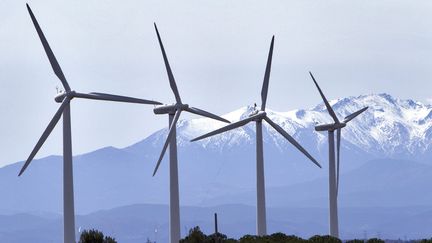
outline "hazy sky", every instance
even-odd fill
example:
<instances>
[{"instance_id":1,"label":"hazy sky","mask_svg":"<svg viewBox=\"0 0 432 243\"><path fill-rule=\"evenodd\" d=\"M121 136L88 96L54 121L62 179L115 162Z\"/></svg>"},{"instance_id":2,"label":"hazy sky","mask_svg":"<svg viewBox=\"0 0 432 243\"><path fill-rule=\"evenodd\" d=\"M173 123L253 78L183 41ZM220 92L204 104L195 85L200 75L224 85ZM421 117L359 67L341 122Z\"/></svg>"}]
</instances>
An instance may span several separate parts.
<instances>
[{"instance_id":1,"label":"hazy sky","mask_svg":"<svg viewBox=\"0 0 432 243\"><path fill-rule=\"evenodd\" d=\"M196 1L97 1L89 0L59 1L50 0L29 2L72 88L81 92L101 91L153 99L168 103L174 102L153 27L153 21L158 24L183 101L219 114L223 114L249 104L260 103L260 92L271 35L276 35L268 102L268 107L274 110L285 111L296 108L308 108L321 101L306 71L312 70L329 98L336 98L353 95L387 92L397 97L426 101L431 97L432 57L432 1L371 1L304 1L236 1L232 0ZM60 82L53 73L26 9L24 0L0 0L0 82L1 86L0 105L0 166L26 158L58 107L53 99ZM75 155L106 146L124 147L144 138L167 124L167 116L153 116L152 106L130 105L84 100L72 100L73 151ZM62 153L61 122L39 153L37 157Z\"/></svg>"}]
</instances>

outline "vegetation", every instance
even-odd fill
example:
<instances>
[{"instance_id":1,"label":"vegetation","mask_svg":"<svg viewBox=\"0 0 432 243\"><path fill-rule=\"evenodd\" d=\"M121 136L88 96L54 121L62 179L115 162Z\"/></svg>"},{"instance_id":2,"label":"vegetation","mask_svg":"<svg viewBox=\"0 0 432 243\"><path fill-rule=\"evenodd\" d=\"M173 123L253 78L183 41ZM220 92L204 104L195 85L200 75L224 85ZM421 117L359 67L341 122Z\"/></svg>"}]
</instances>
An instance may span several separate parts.
<instances>
[{"instance_id":1,"label":"vegetation","mask_svg":"<svg viewBox=\"0 0 432 243\"><path fill-rule=\"evenodd\" d=\"M308 242L315 243L341 243L343 242L339 239L338 238L327 235L323 236L316 235L312 237L311 237Z\"/></svg>"},{"instance_id":2,"label":"vegetation","mask_svg":"<svg viewBox=\"0 0 432 243\"><path fill-rule=\"evenodd\" d=\"M180 240L180 243L343 243L340 239L327 235L322 236L316 235L308 239L303 239L299 237L292 235L286 235L283 233L275 233L271 235L265 236L246 235L242 237L238 240L230 238L223 234L219 233L217 235L213 234L209 235L204 234L198 226L189 230L189 235L184 238ZM347 243L383 243L386 241L376 238L372 238L365 241L365 240L354 239L345 241ZM427 239L412 241L408 242L425 243L432 243L432 238L431 239ZM404 242L402 241L396 241L399 242Z\"/></svg>"},{"instance_id":3,"label":"vegetation","mask_svg":"<svg viewBox=\"0 0 432 243\"><path fill-rule=\"evenodd\" d=\"M310 242L315 243L342 243L342 241L336 238L329 236L313 236L308 240L292 235L286 235L282 233L275 233L271 235L264 236L246 235L242 237L238 240L230 238L223 234L219 233L217 235L213 234L209 235L204 234L198 226L193 228L189 230L189 235L180 241L180 243L306 243Z\"/></svg>"},{"instance_id":4,"label":"vegetation","mask_svg":"<svg viewBox=\"0 0 432 243\"><path fill-rule=\"evenodd\" d=\"M104 234L100 231L92 229L93 230L85 230L81 233L79 241L79 243L117 243L117 241L113 238L109 236L104 236Z\"/></svg>"},{"instance_id":5,"label":"vegetation","mask_svg":"<svg viewBox=\"0 0 432 243\"><path fill-rule=\"evenodd\" d=\"M180 240L180 243L236 243L239 241L232 239L228 239L226 235L220 233L216 234L212 234L208 236L203 233L199 227L200 226L197 226L189 230L189 235L185 237L186 238Z\"/></svg>"},{"instance_id":6,"label":"vegetation","mask_svg":"<svg viewBox=\"0 0 432 243\"><path fill-rule=\"evenodd\" d=\"M386 242L382 240L377 238L372 238L366 241L368 242L365 243L384 243Z\"/></svg>"}]
</instances>

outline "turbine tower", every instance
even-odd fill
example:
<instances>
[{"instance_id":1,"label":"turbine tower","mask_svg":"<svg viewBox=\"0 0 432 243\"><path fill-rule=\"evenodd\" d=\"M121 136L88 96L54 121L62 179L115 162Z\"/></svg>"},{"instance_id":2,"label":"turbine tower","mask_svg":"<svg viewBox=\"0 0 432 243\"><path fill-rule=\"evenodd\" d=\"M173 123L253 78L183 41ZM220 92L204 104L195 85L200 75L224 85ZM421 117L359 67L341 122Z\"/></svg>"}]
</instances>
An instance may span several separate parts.
<instances>
[{"instance_id":1,"label":"turbine tower","mask_svg":"<svg viewBox=\"0 0 432 243\"><path fill-rule=\"evenodd\" d=\"M341 122L339 120L336 115L315 79L312 73L310 71L309 73L317 88L323 100L328 112L333 119L335 123L329 124L319 125L315 127L315 131L328 131L329 153L329 195L330 235L335 237L339 237L338 214L338 210L337 201L339 185L340 157L341 129L345 127L347 123L363 112L369 108L365 107L349 115ZM334 132L336 129L337 139L336 138L337 145L337 159L335 164L335 149Z\"/></svg>"},{"instance_id":2,"label":"turbine tower","mask_svg":"<svg viewBox=\"0 0 432 243\"><path fill-rule=\"evenodd\" d=\"M169 114L169 130L168 135L153 173L153 177L156 174L168 146L169 144L170 150L169 155L170 161L169 167L170 189L170 202L169 206L170 210L170 214L169 218L170 224L170 243L178 243L180 240L180 219L179 196L177 151L176 130L176 125L182 111L185 111L224 122L231 123L225 119L206 111L190 106L187 104L182 103L172 71L170 67L166 53L159 33L156 24L154 25L163 57L170 85L176 99L176 103L174 104L159 106L154 109L155 114Z\"/></svg>"},{"instance_id":3,"label":"turbine tower","mask_svg":"<svg viewBox=\"0 0 432 243\"><path fill-rule=\"evenodd\" d=\"M274 35L271 41L271 43L266 67L261 95L262 102L260 110L256 110L250 114L248 118L244 119L203 135L191 140L192 141L196 141L243 126L252 121L256 122L256 163L257 207L257 235L261 236L267 234L266 223L265 189L264 172L263 144L262 125L263 120L264 120L300 151L305 155L314 163L318 166L321 167L317 161L292 137L281 127L272 121L267 115L265 111L270 75L274 41Z\"/></svg>"},{"instance_id":4,"label":"turbine tower","mask_svg":"<svg viewBox=\"0 0 432 243\"><path fill-rule=\"evenodd\" d=\"M71 134L70 101L74 98L79 98L99 100L133 103L146 104L162 104L158 102L122 96L99 93L79 93L72 90L71 89L39 25L33 13L28 4L27 3L27 8L40 39L56 76L60 79L65 91L59 94L54 98L56 102L61 104L59 108L45 130L20 171L19 174L20 177L29 165L52 131L62 116L63 116L63 206L64 228L64 243L75 243L75 222L74 203L73 180L72 149Z\"/></svg>"}]
</instances>

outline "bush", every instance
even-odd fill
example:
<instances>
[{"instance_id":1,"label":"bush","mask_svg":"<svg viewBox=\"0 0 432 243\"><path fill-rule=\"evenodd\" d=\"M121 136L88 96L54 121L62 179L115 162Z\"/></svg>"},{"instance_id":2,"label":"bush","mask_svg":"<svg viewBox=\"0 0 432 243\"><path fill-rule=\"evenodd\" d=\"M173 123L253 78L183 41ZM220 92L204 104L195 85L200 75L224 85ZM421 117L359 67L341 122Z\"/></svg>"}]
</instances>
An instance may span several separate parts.
<instances>
[{"instance_id":1,"label":"bush","mask_svg":"<svg viewBox=\"0 0 432 243\"><path fill-rule=\"evenodd\" d=\"M189 234L185 238L180 240L180 243L208 243L210 242L208 236L206 235L201 231L199 226L197 226L189 230Z\"/></svg>"},{"instance_id":2,"label":"bush","mask_svg":"<svg viewBox=\"0 0 432 243\"><path fill-rule=\"evenodd\" d=\"M293 235L285 235L284 233L280 233L279 231L279 233L275 233L271 235L267 236L260 237L261 239L257 241L259 242L272 243L304 243L308 241Z\"/></svg>"},{"instance_id":3,"label":"bush","mask_svg":"<svg viewBox=\"0 0 432 243\"><path fill-rule=\"evenodd\" d=\"M79 243L117 243L117 241L113 238L108 236L104 237L104 234L100 231L93 229L89 230L85 230L81 233L79 241Z\"/></svg>"},{"instance_id":4,"label":"bush","mask_svg":"<svg viewBox=\"0 0 432 243\"><path fill-rule=\"evenodd\" d=\"M328 235L321 236L319 235L315 235L309 239L309 242L314 243L341 243L343 242L339 239L335 237Z\"/></svg>"},{"instance_id":5,"label":"bush","mask_svg":"<svg viewBox=\"0 0 432 243\"><path fill-rule=\"evenodd\" d=\"M290 235L286 236L286 241L284 242L291 243L305 243L309 241L306 240L301 238L294 235Z\"/></svg>"},{"instance_id":6,"label":"bush","mask_svg":"<svg viewBox=\"0 0 432 243\"><path fill-rule=\"evenodd\" d=\"M372 238L366 241L368 243L384 243L386 242L382 240L377 238Z\"/></svg>"},{"instance_id":7,"label":"bush","mask_svg":"<svg viewBox=\"0 0 432 243\"><path fill-rule=\"evenodd\" d=\"M108 236L106 236L104 240L104 243L117 243L117 241L115 240L116 239Z\"/></svg>"},{"instance_id":8,"label":"bush","mask_svg":"<svg viewBox=\"0 0 432 243\"><path fill-rule=\"evenodd\" d=\"M345 242L347 243L364 243L364 240L354 239L353 240L349 240Z\"/></svg>"},{"instance_id":9,"label":"bush","mask_svg":"<svg viewBox=\"0 0 432 243\"><path fill-rule=\"evenodd\" d=\"M223 234L218 232L217 234L215 233L212 234L207 236L207 238L208 242L215 243L223 243L227 242L227 236ZM217 242L216 240L217 238Z\"/></svg>"},{"instance_id":10,"label":"bush","mask_svg":"<svg viewBox=\"0 0 432 243\"><path fill-rule=\"evenodd\" d=\"M260 242L257 240L261 240L258 238L260 238L259 236L249 235L245 235L239 239L239 243L255 243Z\"/></svg>"},{"instance_id":11,"label":"bush","mask_svg":"<svg viewBox=\"0 0 432 243\"><path fill-rule=\"evenodd\" d=\"M222 241L222 243L238 243L238 240L231 238L227 238L227 239Z\"/></svg>"}]
</instances>

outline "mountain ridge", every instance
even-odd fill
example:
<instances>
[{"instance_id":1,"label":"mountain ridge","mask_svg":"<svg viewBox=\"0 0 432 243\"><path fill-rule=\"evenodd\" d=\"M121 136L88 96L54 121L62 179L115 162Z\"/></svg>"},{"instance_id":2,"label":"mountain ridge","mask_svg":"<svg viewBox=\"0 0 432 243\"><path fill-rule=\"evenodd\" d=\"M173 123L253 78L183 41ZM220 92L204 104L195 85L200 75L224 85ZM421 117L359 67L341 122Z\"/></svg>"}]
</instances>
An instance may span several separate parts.
<instances>
[{"instance_id":1,"label":"mountain ridge","mask_svg":"<svg viewBox=\"0 0 432 243\"><path fill-rule=\"evenodd\" d=\"M376 169L363 170L356 180L345 182L345 175L357 170L369 162L383 159L401 171L393 175L388 175L389 185L401 195L412 195L409 188L395 187L403 174L401 160L412 161L413 173L421 172L418 162L431 167L428 131L432 123L429 117L432 106L409 100L396 99L386 94L377 94L330 100L338 116L342 117L365 106L369 106L368 110L350 123L342 130L341 165L341 188L355 188L360 179ZM225 124L203 118L182 121L178 124L178 141L180 200L181 205L207 205L216 203L240 203L253 204L255 200L253 194L255 187L255 127L251 124L211 138L196 142L189 142L192 138ZM168 158L163 159L159 172L155 177L150 176L153 170L167 133L166 128L154 133L140 141L124 148L106 147L85 154L74 156L74 178L76 206L77 213L87 213L97 210L138 203L166 203L168 196ZM268 189L270 205L281 205L288 202L293 204L298 202L281 197L275 201L271 195L272 188L284 187L286 191L317 190L309 184L321 180L320 202L325 203L326 193L327 161L327 134L314 131L314 124L332 121L322 103L309 109L282 112L268 111L268 116L294 136L322 165L322 170L317 167L266 124L263 129L266 185ZM35 160L23 176L17 177L21 162L0 168L0 194L5 197L0 207L0 212L14 212L47 211L55 213L61 212L62 199L62 156L50 156L45 158ZM233 121L249 115L253 111L253 107L249 105L223 116ZM428 177L432 177L432 172L428 169L421 174L421 180L409 182L411 186L425 190L425 183ZM361 196L377 196L370 191L354 191L345 204L352 205ZM378 131L380 135L388 137L376 140L369 132ZM244 197L233 197L238 201L226 200L229 195L249 195ZM414 204L422 200L420 196L413 199ZM302 201L311 201L312 197L303 197ZM378 176L375 183L384 183ZM389 147L389 153L381 151ZM394 133L396 136L386 136Z\"/></svg>"},{"instance_id":2,"label":"mountain ridge","mask_svg":"<svg viewBox=\"0 0 432 243\"><path fill-rule=\"evenodd\" d=\"M385 93L367 95L353 96L330 101L338 117L342 118L361 108L368 106L368 110L352 121L343 130L343 141L342 145L350 149L361 150L370 154L375 158L383 157L398 158L402 157L422 161L431 154L432 150L429 145L432 139L432 106L409 99L397 99ZM268 116L281 126L294 137L300 140L313 139L315 149L323 150L327 142L327 134L314 131L313 125L332 122L323 103L308 109L297 109L286 112L267 110ZM193 142L207 149L218 149L228 146L238 145L242 143L253 143L255 128L249 125L201 141ZM178 146L188 146L189 140L205 133L223 126L223 123L205 118L198 118L189 120L182 120L178 126ZM237 121L248 116L254 110L253 106L246 106L222 116L231 121ZM264 123L267 134L264 139L273 139L277 147L284 147L289 146L275 131ZM166 129L162 129L149 136L158 136L156 140L163 139ZM140 141L124 149L131 149L144 141Z\"/></svg>"},{"instance_id":3,"label":"mountain ridge","mask_svg":"<svg viewBox=\"0 0 432 243\"><path fill-rule=\"evenodd\" d=\"M410 239L430 238L430 217L432 213L432 207L425 207L413 206L411 207L340 207L341 230L341 238L345 240L357 238L362 240L366 231L369 238L377 237L385 239L398 239L406 237ZM156 204L135 204L106 210L101 210L88 214L80 214L76 216L77 235L81 230L96 228L115 238L120 242L130 243L145 242L147 238L159 242L168 242L168 206ZM231 237L238 238L246 234L254 234L255 230L255 207L248 205L236 204L234 205L220 205L209 207L185 206L181 207L181 220L182 226L181 233L184 238L190 228L199 225L203 232L210 234L214 231L213 218L213 213L218 212L219 231ZM43 215L21 214L6 216L0 214L0 241L14 243L34 242L39 243L55 241L61 241L61 215L54 217ZM269 233L280 232L287 234L293 234L306 238L319 234L323 235L327 233L327 209L322 207L268 207L268 225Z\"/></svg>"}]
</instances>

